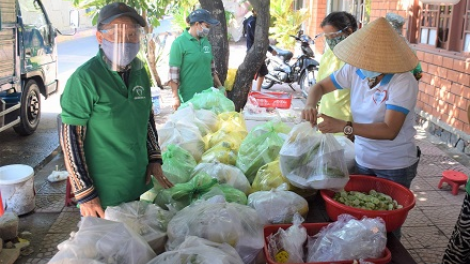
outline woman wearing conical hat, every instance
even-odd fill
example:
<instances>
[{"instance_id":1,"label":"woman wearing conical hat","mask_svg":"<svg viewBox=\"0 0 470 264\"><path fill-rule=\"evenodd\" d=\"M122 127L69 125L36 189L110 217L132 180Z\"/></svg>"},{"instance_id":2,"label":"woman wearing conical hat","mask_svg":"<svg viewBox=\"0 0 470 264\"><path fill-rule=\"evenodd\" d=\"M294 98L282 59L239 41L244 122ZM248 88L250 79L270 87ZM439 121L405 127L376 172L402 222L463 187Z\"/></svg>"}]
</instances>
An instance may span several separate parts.
<instances>
[{"instance_id":1,"label":"woman wearing conical hat","mask_svg":"<svg viewBox=\"0 0 470 264\"><path fill-rule=\"evenodd\" d=\"M418 84L410 71L415 68L418 63L418 59L403 38L399 36L386 19L381 17L357 31L337 45L333 51L338 58L346 62L345 66L313 86L308 95L306 106L302 113L302 118L310 121L313 125L317 125L317 117L322 119L318 124L318 129L324 133L332 133L343 132L347 135L354 134L357 173L389 179L409 188L412 180L416 175L419 158L419 151L414 142L415 130L413 126L415 121L414 109L416 104L418 91ZM351 109L354 122L349 122L318 113L316 106L318 102L324 94L340 89L349 89L351 97Z\"/></svg>"}]
</instances>

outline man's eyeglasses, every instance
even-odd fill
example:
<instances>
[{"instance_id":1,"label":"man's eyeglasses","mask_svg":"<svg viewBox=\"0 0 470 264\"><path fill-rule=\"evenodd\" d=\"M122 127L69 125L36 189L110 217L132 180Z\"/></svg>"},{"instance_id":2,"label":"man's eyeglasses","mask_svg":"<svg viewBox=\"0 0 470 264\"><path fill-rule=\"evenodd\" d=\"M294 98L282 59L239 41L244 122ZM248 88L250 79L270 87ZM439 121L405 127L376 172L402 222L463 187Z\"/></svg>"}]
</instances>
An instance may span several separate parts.
<instances>
[{"instance_id":1,"label":"man's eyeglasses","mask_svg":"<svg viewBox=\"0 0 470 264\"><path fill-rule=\"evenodd\" d=\"M143 34L142 26L138 25L116 24L99 30L109 40L113 42L127 42L136 43L140 41Z\"/></svg>"}]
</instances>

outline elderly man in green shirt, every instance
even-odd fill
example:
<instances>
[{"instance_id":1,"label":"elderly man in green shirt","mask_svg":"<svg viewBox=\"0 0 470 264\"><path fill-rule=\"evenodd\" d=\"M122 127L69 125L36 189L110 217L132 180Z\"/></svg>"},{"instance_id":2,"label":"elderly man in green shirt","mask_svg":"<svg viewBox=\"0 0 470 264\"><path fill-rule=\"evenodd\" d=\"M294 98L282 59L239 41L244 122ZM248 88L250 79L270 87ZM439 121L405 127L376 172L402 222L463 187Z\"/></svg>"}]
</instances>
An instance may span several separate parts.
<instances>
[{"instance_id":1,"label":"elderly man in green shirt","mask_svg":"<svg viewBox=\"0 0 470 264\"><path fill-rule=\"evenodd\" d=\"M162 161L152 109L149 78L141 60L136 57L140 47L140 40L145 21L134 9L122 3L113 3L104 7L99 14L96 37L100 47L98 54L77 69L68 80L61 98L62 113L61 142L70 182L80 207L82 216L93 216L104 217L104 208L135 200L143 193L151 188L151 174L165 187L171 187L171 183L164 177L161 167Z\"/></svg>"},{"instance_id":2,"label":"elderly man in green shirt","mask_svg":"<svg viewBox=\"0 0 470 264\"><path fill-rule=\"evenodd\" d=\"M212 48L207 38L211 26L215 26L220 23L206 9L197 9L188 16L187 21L190 25L172 44L170 52L169 67L170 65L169 83L173 91L174 103L173 107L176 111L182 102L186 102L192 98L194 94L214 86L219 87L222 85L217 75L213 59Z\"/></svg>"}]
</instances>

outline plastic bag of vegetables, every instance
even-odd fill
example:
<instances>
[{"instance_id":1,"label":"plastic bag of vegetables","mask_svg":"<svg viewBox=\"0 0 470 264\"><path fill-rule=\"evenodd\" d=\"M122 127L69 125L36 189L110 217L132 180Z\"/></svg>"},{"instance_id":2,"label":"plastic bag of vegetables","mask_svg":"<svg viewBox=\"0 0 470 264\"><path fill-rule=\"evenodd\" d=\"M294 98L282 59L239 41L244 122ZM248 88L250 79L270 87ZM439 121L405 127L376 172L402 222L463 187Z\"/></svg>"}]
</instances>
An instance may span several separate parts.
<instances>
[{"instance_id":1,"label":"plastic bag of vegetables","mask_svg":"<svg viewBox=\"0 0 470 264\"><path fill-rule=\"evenodd\" d=\"M213 187L206 193L201 196L201 199L206 200L208 200L216 196L221 196L227 202L231 203L235 203L243 205L247 205L247 198L246 194L239 190L228 185L216 185Z\"/></svg>"},{"instance_id":2,"label":"plastic bag of vegetables","mask_svg":"<svg viewBox=\"0 0 470 264\"><path fill-rule=\"evenodd\" d=\"M245 120L242 114L237 112L225 112L227 113L222 113L218 115L219 121L219 129L224 129L228 131L247 131Z\"/></svg>"},{"instance_id":3,"label":"plastic bag of vegetables","mask_svg":"<svg viewBox=\"0 0 470 264\"><path fill-rule=\"evenodd\" d=\"M196 111L191 103L187 108L178 109L176 112L169 116L169 119L175 122L181 121L184 122L189 122L195 125L199 130L202 136L204 136L207 134L212 133L218 130L218 119L217 115L210 111L206 110L200 110Z\"/></svg>"},{"instance_id":4,"label":"plastic bag of vegetables","mask_svg":"<svg viewBox=\"0 0 470 264\"><path fill-rule=\"evenodd\" d=\"M280 169L279 160L274 161L266 164L261 167L258 171L253 181L252 186L252 192L263 191L269 191L273 189L280 190L284 190L288 191L294 188L286 178L282 174Z\"/></svg>"},{"instance_id":5,"label":"plastic bag of vegetables","mask_svg":"<svg viewBox=\"0 0 470 264\"><path fill-rule=\"evenodd\" d=\"M290 129L289 127L279 120L273 120L275 121L270 121L256 127L250 132L240 146L237 159L236 166L241 169L251 183L252 183L259 168L266 164L275 160L278 158L280 149L284 143L284 138Z\"/></svg>"},{"instance_id":6,"label":"plastic bag of vegetables","mask_svg":"<svg viewBox=\"0 0 470 264\"><path fill-rule=\"evenodd\" d=\"M153 204L149 204L145 202L133 201L134 202L124 203L118 206L107 207L105 211L105 219L124 223L135 232L143 237L154 251L158 254L164 251L164 246L166 242L166 232L167 224L173 215L169 212L162 209Z\"/></svg>"},{"instance_id":7,"label":"plastic bag of vegetables","mask_svg":"<svg viewBox=\"0 0 470 264\"><path fill-rule=\"evenodd\" d=\"M194 236L188 236L181 245L180 245L174 250L163 253L151 260L148 264L186 264L190 263L205 264L245 264L234 248L226 244L218 243Z\"/></svg>"},{"instance_id":8,"label":"plastic bag of vegetables","mask_svg":"<svg viewBox=\"0 0 470 264\"><path fill-rule=\"evenodd\" d=\"M234 166L228 165L221 163L201 163L196 166L193 171L191 177L201 173L205 173L214 178L216 178L221 185L228 185L233 187L245 193L245 194L249 194L251 189L249 181L240 169Z\"/></svg>"},{"instance_id":9,"label":"plastic bag of vegetables","mask_svg":"<svg viewBox=\"0 0 470 264\"><path fill-rule=\"evenodd\" d=\"M207 150L202 156L201 158L201 162L208 163L218 162L231 165L235 165L236 164L237 154L237 150L232 143L223 141Z\"/></svg>"},{"instance_id":10,"label":"plastic bag of vegetables","mask_svg":"<svg viewBox=\"0 0 470 264\"><path fill-rule=\"evenodd\" d=\"M195 236L207 239L213 242L220 243L226 243L234 247L242 259L244 263L252 263L258 254L264 247L264 238L263 231L264 223L259 217L255 210L247 206L241 205L234 203L213 203L207 201L203 202L199 202L180 211L173 217L168 226L168 235L169 239L165 249L169 250L173 250L183 243L187 236Z\"/></svg>"},{"instance_id":11,"label":"plastic bag of vegetables","mask_svg":"<svg viewBox=\"0 0 470 264\"><path fill-rule=\"evenodd\" d=\"M186 183L175 184L172 188L167 189L163 189L159 191L155 200L155 204L164 209L168 209L168 204L172 205L176 210L180 210L185 207L189 205L194 201L199 199L201 195L207 192L214 186L218 184L218 181L205 173L201 173L196 175Z\"/></svg>"},{"instance_id":12,"label":"plastic bag of vegetables","mask_svg":"<svg viewBox=\"0 0 470 264\"><path fill-rule=\"evenodd\" d=\"M79 225L79 229L76 233L72 233L70 238L57 246L59 250L49 262L51 264L73 263L75 261L82 260L86 263L125 264L145 264L156 256L154 252L150 247L143 237L136 233L124 223L116 222L94 217L83 217Z\"/></svg>"},{"instance_id":13,"label":"plastic bag of vegetables","mask_svg":"<svg viewBox=\"0 0 470 264\"><path fill-rule=\"evenodd\" d=\"M335 137L342 147L343 147L344 151L345 161L349 172L351 172L355 171L355 146L353 142L346 137L345 136L341 136L335 135Z\"/></svg>"},{"instance_id":14,"label":"plastic bag of vegetables","mask_svg":"<svg viewBox=\"0 0 470 264\"><path fill-rule=\"evenodd\" d=\"M237 151L245 138L249 132L243 131L231 130L227 130L227 128L222 128L217 131L217 132L210 134L209 134L204 137L204 141L206 144L206 148L207 150L223 142L226 142L232 146L230 147L236 151Z\"/></svg>"},{"instance_id":15,"label":"plastic bag of vegetables","mask_svg":"<svg viewBox=\"0 0 470 264\"><path fill-rule=\"evenodd\" d=\"M192 170L196 167L197 163L191 154L186 150L176 145L168 144L166 148L162 155L163 164L162 166L162 170L164 174L173 184L180 183L184 183L189 181ZM154 186L157 190L162 188L159 183L156 179L152 178L153 180Z\"/></svg>"},{"instance_id":16,"label":"plastic bag of vegetables","mask_svg":"<svg viewBox=\"0 0 470 264\"><path fill-rule=\"evenodd\" d=\"M158 130L160 144L162 151L166 150L170 144L177 145L182 148L186 150L193 156L196 161L199 161L201 157L205 150L205 144L198 128L193 124L188 122L176 121L168 120L164 126Z\"/></svg>"},{"instance_id":17,"label":"plastic bag of vegetables","mask_svg":"<svg viewBox=\"0 0 470 264\"><path fill-rule=\"evenodd\" d=\"M322 262L342 260L364 259L375 258L380 258L385 250L387 239L385 224L381 218L364 218L361 220L356 220L351 215L343 214L338 217L338 221L330 224L313 237L313 239L309 239L308 248L308 253L307 262Z\"/></svg>"},{"instance_id":18,"label":"plastic bag of vegetables","mask_svg":"<svg viewBox=\"0 0 470 264\"><path fill-rule=\"evenodd\" d=\"M260 191L252 193L248 197L248 205L256 210L261 218L268 222L273 224L286 223L292 223L293 220L296 213L305 218L307 216L309 209L308 202L301 196L291 191L275 190L269 191Z\"/></svg>"},{"instance_id":19,"label":"plastic bag of vegetables","mask_svg":"<svg viewBox=\"0 0 470 264\"><path fill-rule=\"evenodd\" d=\"M280 166L282 174L296 187L308 189L343 189L349 179L349 175L344 156L344 150L332 134L323 134L314 130L309 122L304 122L295 126L290 133L280 152Z\"/></svg>"},{"instance_id":20,"label":"plastic bag of vegetables","mask_svg":"<svg viewBox=\"0 0 470 264\"><path fill-rule=\"evenodd\" d=\"M233 102L225 96L224 91L212 87L205 90L200 93L196 93L189 101L182 104L179 109L182 109L189 106L190 102L193 106L197 110L203 109L211 111L217 114L227 112L231 112L235 111L235 106Z\"/></svg>"},{"instance_id":21,"label":"plastic bag of vegetables","mask_svg":"<svg viewBox=\"0 0 470 264\"><path fill-rule=\"evenodd\" d=\"M301 217L297 213L294 218L293 225L284 230L285 229L280 228L275 234L271 234L268 238L268 251L272 258L276 260L276 262L281 263L304 263L304 245L308 238L307 231L301 224L305 220Z\"/></svg>"}]
</instances>

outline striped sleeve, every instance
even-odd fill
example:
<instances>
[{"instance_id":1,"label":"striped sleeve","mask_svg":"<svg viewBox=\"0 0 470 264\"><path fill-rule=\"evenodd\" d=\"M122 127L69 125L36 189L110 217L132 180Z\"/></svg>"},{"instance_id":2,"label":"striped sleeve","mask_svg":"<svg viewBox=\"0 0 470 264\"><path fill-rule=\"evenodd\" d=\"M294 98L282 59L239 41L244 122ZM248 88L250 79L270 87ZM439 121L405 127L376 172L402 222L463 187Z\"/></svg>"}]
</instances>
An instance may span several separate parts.
<instances>
[{"instance_id":1,"label":"striped sleeve","mask_svg":"<svg viewBox=\"0 0 470 264\"><path fill-rule=\"evenodd\" d=\"M147 143L147 147L149 159L149 163L158 163L163 164L161 152L160 147L158 143L158 134L156 128L154 116L153 112L151 112L150 115L148 124Z\"/></svg>"},{"instance_id":2,"label":"striped sleeve","mask_svg":"<svg viewBox=\"0 0 470 264\"><path fill-rule=\"evenodd\" d=\"M61 139L60 139L64 155L65 164L69 174L69 179L74 193L78 203L84 203L98 197L98 195L94 187L92 179L89 174L85 158L84 147L84 143L86 135L86 126L79 126L64 124L62 124L61 134Z\"/></svg>"}]
</instances>

